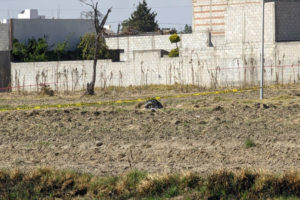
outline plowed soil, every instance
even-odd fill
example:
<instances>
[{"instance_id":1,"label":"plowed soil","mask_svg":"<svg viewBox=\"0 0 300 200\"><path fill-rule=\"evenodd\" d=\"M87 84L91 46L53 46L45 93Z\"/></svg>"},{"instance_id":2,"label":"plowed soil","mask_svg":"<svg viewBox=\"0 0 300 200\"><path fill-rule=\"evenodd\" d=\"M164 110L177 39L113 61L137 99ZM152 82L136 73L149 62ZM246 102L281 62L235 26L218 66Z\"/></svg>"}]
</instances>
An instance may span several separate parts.
<instances>
[{"instance_id":1,"label":"plowed soil","mask_svg":"<svg viewBox=\"0 0 300 200\"><path fill-rule=\"evenodd\" d=\"M91 107L4 112L0 113L0 168L12 168L29 169L39 167L54 167L58 169L72 169L84 172L88 172L98 175L119 174L135 168L153 173L189 171L195 171L205 174L220 169L237 170L243 168L276 172L282 172L293 169L300 170L300 86L296 85L288 88L266 90L266 99L261 102L258 98L258 91L251 91L239 93L170 99L164 99L160 102L166 107L161 110L153 111L137 108L136 104L126 104ZM16 95L0 95L0 106L46 104L84 101L88 101L88 97L79 100L74 97L24 97ZM102 100L100 96L95 96L92 100ZM253 143L249 146L245 145L247 140Z\"/></svg>"}]
</instances>

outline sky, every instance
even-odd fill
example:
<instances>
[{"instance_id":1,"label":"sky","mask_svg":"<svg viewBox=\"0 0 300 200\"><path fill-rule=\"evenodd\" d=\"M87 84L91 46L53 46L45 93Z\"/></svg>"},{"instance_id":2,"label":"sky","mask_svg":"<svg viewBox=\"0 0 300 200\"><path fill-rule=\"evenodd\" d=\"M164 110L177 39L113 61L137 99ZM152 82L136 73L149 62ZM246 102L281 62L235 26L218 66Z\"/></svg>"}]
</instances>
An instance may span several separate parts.
<instances>
[{"instance_id":1,"label":"sky","mask_svg":"<svg viewBox=\"0 0 300 200\"><path fill-rule=\"evenodd\" d=\"M38 9L40 15L44 15L48 18L80 18L80 12L88 10L88 7L80 3L79 0L0 0L0 19L17 18L17 14L26 9ZM157 13L157 20L161 28L175 28L180 31L187 24L192 25L192 0L147 0L148 6ZM112 25L114 31L116 31L118 24L124 20L129 18L131 13L134 11L140 0L99 0L100 9L104 14L108 8L113 7L112 11L106 23Z\"/></svg>"}]
</instances>

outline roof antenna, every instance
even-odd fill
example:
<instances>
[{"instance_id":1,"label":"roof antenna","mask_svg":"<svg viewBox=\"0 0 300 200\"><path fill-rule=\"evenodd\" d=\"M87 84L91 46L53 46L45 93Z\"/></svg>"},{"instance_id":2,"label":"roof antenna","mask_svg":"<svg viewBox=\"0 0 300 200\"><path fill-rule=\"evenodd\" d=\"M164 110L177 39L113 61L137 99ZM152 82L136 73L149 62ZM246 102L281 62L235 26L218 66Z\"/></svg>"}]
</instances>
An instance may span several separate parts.
<instances>
[{"instance_id":1,"label":"roof antenna","mask_svg":"<svg viewBox=\"0 0 300 200\"><path fill-rule=\"evenodd\" d=\"M61 13L60 5L58 3L57 10L57 19L60 19L60 11Z\"/></svg>"}]
</instances>

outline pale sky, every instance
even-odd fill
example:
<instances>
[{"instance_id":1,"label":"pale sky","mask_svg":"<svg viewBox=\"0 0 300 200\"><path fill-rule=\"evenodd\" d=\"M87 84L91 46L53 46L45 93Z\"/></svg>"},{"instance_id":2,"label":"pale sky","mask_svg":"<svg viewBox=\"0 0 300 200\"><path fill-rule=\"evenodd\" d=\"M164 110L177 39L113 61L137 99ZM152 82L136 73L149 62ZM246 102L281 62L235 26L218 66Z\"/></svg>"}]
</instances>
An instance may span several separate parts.
<instances>
[{"instance_id":1,"label":"pale sky","mask_svg":"<svg viewBox=\"0 0 300 200\"><path fill-rule=\"evenodd\" d=\"M29 8L34 9L38 9L40 15L46 15L47 18L57 18L58 15L61 18L80 18L80 14L83 10L87 10L88 8L80 3L79 0L0 0L0 19L17 18L17 14L23 10ZM152 8L153 11L157 12L157 19L160 27L165 27L176 28L181 31L185 24L192 25L192 0L147 0L148 5ZM102 12L105 12L109 7L113 7L112 12L108 20L108 24L112 25L114 30L116 30L117 24L126 19L129 18L130 14L134 11L136 5L138 4L139 0L100 0L99 3Z\"/></svg>"}]
</instances>

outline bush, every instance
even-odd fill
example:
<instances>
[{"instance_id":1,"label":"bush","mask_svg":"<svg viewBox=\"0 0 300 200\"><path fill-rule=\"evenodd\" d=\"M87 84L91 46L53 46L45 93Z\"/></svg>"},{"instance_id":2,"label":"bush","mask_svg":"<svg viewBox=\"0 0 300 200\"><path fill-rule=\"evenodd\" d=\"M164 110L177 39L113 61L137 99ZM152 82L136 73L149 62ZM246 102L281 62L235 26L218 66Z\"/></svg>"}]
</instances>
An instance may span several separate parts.
<instances>
[{"instance_id":1,"label":"bush","mask_svg":"<svg viewBox=\"0 0 300 200\"><path fill-rule=\"evenodd\" d=\"M33 38L29 39L27 44L20 42L16 39L13 40L12 59L15 62L29 62L50 61L73 60L91 60L94 58L95 40L96 37L94 33L88 33L80 38L80 42L75 50L70 50L70 45L68 40L61 42L56 44L53 50L50 49L48 44L46 38L41 38L37 39ZM105 59L118 57L117 56L116 52L110 51L102 38L99 42L99 50L97 55L98 59Z\"/></svg>"},{"instance_id":2,"label":"bush","mask_svg":"<svg viewBox=\"0 0 300 200\"><path fill-rule=\"evenodd\" d=\"M20 42L16 39L13 40L13 47L12 51L13 61L22 62L29 62L42 61L46 61L48 60L47 53L48 49L48 45L45 39L44 38L40 38L37 40L33 38L28 40L27 44L24 44Z\"/></svg>"},{"instance_id":3,"label":"bush","mask_svg":"<svg viewBox=\"0 0 300 200\"><path fill-rule=\"evenodd\" d=\"M54 95L54 90L51 89L49 85L43 84L41 84L41 90L40 94L43 95L55 96Z\"/></svg>"},{"instance_id":4,"label":"bush","mask_svg":"<svg viewBox=\"0 0 300 200\"><path fill-rule=\"evenodd\" d=\"M256 145L254 141L252 139L248 138L247 139L245 142L245 146L247 149L250 148L257 146Z\"/></svg>"},{"instance_id":5,"label":"bush","mask_svg":"<svg viewBox=\"0 0 300 200\"><path fill-rule=\"evenodd\" d=\"M179 50L177 47L176 49L172 49L169 53L168 56L171 57L179 57Z\"/></svg>"},{"instance_id":6,"label":"bush","mask_svg":"<svg viewBox=\"0 0 300 200\"><path fill-rule=\"evenodd\" d=\"M177 33L172 34L169 38L170 41L173 45L173 43L177 43L181 41L181 40Z\"/></svg>"},{"instance_id":7,"label":"bush","mask_svg":"<svg viewBox=\"0 0 300 200\"><path fill-rule=\"evenodd\" d=\"M80 42L78 46L78 50L79 48L81 52L82 59L87 60L91 60L94 58L94 54L96 35L93 33L87 33L82 37L80 38ZM99 50L97 54L97 58L100 59L105 59L109 57L108 48L103 39L100 39L99 42Z\"/></svg>"},{"instance_id":8,"label":"bush","mask_svg":"<svg viewBox=\"0 0 300 200\"><path fill-rule=\"evenodd\" d=\"M164 199L178 197L184 197L184 199L249 199L253 200L266 199L299 199L300 195L300 174L296 172L292 172L281 175L258 173L245 170L235 173L227 171L220 171L203 178L196 174L180 174L148 175L146 172L134 171L119 176L107 177L99 177L88 174L82 174L67 170L61 171L50 169L38 169L26 173L16 170L10 171L0 170L0 199L51 199L55 198L66 199Z\"/></svg>"}]
</instances>

